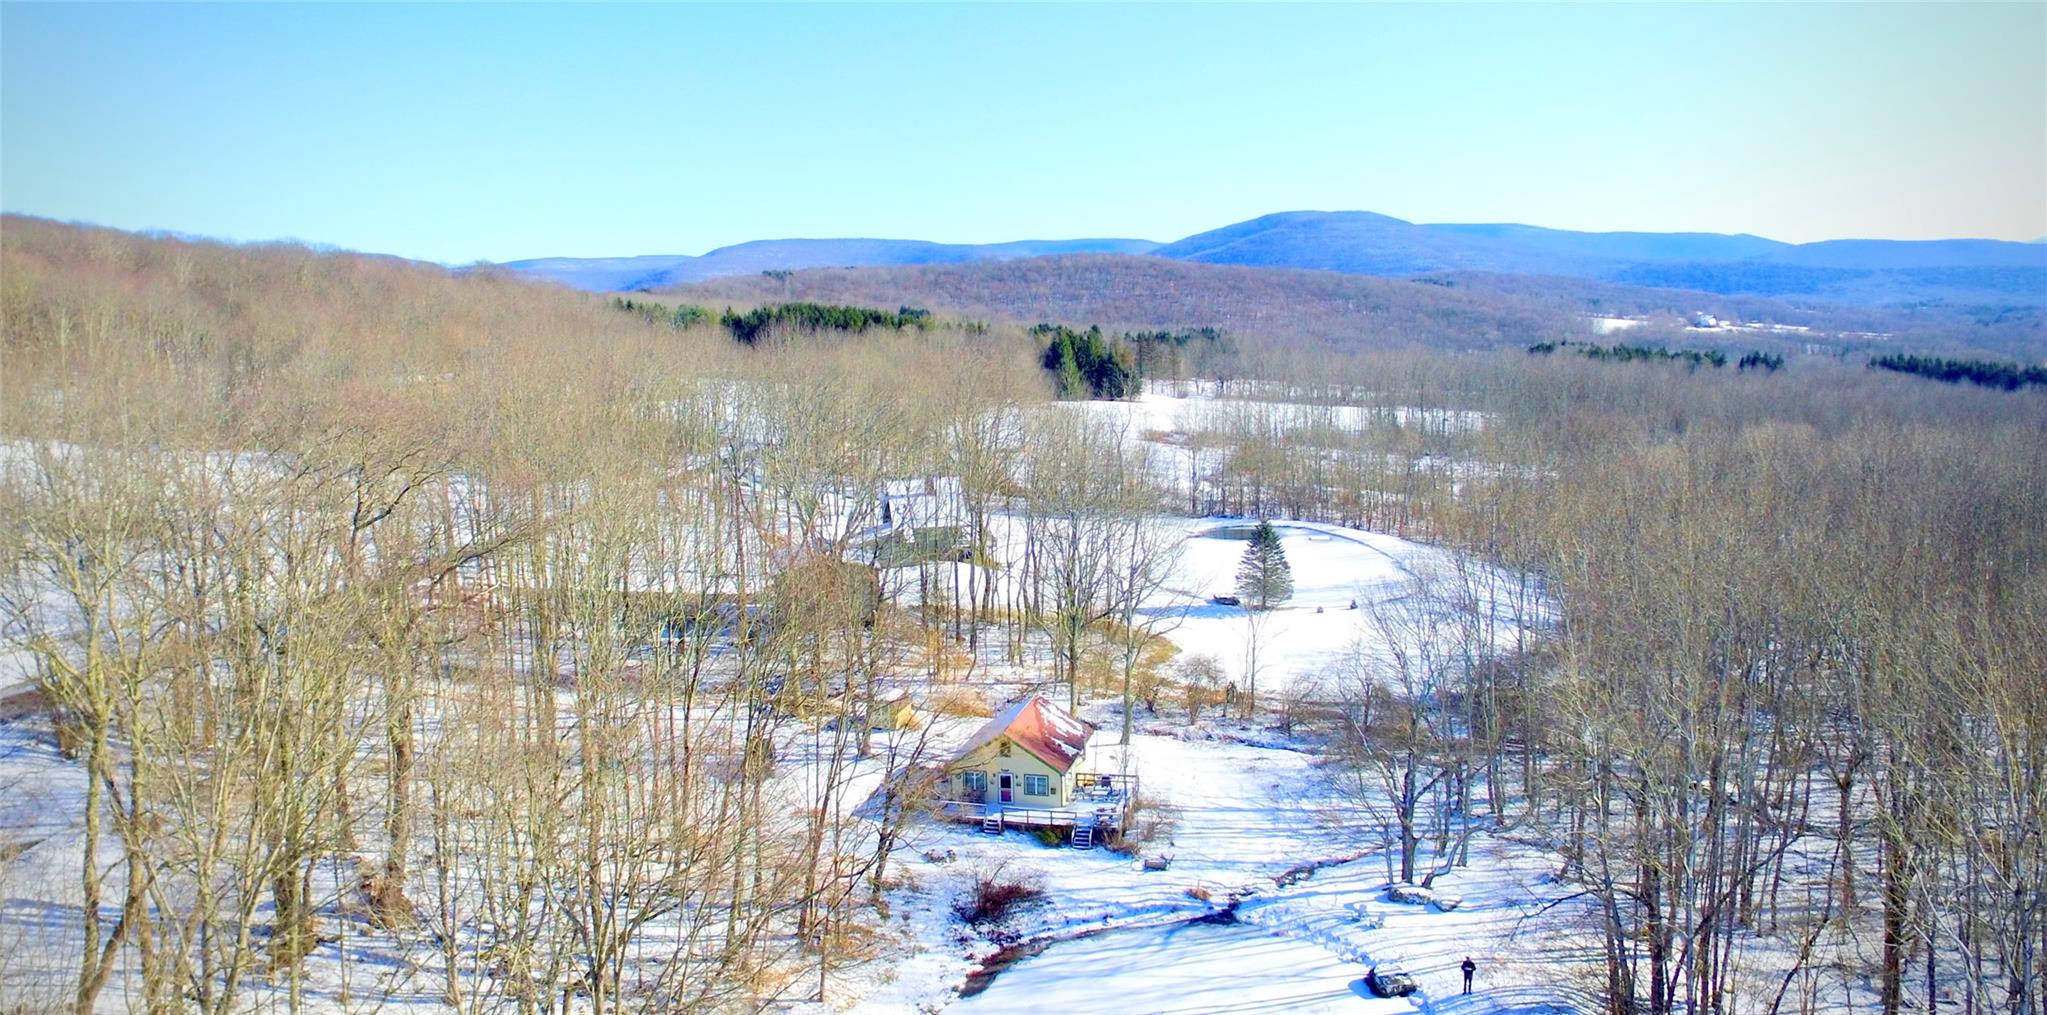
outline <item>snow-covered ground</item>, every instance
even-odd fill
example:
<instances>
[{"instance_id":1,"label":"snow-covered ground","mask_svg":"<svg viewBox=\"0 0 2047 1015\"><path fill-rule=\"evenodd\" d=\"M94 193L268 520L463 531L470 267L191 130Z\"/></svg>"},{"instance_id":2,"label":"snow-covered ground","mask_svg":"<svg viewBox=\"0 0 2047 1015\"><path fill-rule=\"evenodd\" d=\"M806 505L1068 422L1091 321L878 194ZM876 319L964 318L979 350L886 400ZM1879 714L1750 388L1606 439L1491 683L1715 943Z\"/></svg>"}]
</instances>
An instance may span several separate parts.
<instances>
[{"instance_id":1,"label":"snow-covered ground","mask_svg":"<svg viewBox=\"0 0 2047 1015\"><path fill-rule=\"evenodd\" d=\"M1148 871L1129 855L1045 846L1021 831L990 837L966 825L927 825L897 854L904 886L889 896L902 951L884 962L836 976L829 1010L1001 1012L1044 1009L1191 1012L1447 1011L1541 1013L1575 1010L1563 971L1598 956L1565 948L1583 915L1554 878L1555 861L1531 847L1483 835L1473 841L1474 864L1441 878L1439 888L1465 900L1454 912L1389 903L1383 836L1361 802L1343 792L1310 751L1269 730L1212 719L1192 728L1181 719L1141 714L1126 764L1118 748L1099 749L1090 763L1138 776L1142 798L1172 816L1171 833L1144 846L1145 855L1171 857L1168 869ZM1232 681L1246 681L1247 645L1256 637L1259 686L1266 693L1328 688L1313 683L1355 647L1371 653L1384 637L1371 618L1443 608L1414 599L1417 578L1454 575L1456 560L1443 551L1382 534L1291 520L1278 525L1295 592L1283 608L1255 615L1211 600L1235 592L1235 572L1246 545L1247 519L1177 519L1183 539L1176 578L1143 608L1183 653L1213 656ZM975 878L994 870L1035 880L1049 899L984 937L961 927L951 908ZM1373 997L1360 978L1373 962L1399 963L1420 981L1422 993L1403 1001ZM968 998L954 1000L977 966L1011 939L1038 943L1043 951L1002 966ZM1467 570L1468 583L1489 609L1502 597L1503 575ZM1482 967L1478 994L1457 999L1457 965L1469 953ZM933 735L942 744L967 736L973 723L946 719ZM1111 742L1121 717L1105 706L1090 713ZM1207 922L1234 899L1236 923ZM1512 636L1503 615L1491 636Z\"/></svg>"},{"instance_id":2,"label":"snow-covered ground","mask_svg":"<svg viewBox=\"0 0 2047 1015\"><path fill-rule=\"evenodd\" d=\"M1394 536L1316 522L1276 521L1293 582L1293 595L1274 609L1256 612L1215 602L1215 597L1236 595L1236 575L1254 519L1213 517L1161 519L1180 532L1176 568L1161 590L1146 600L1138 612L1184 655L1213 657L1228 682L1269 692L1306 691L1356 646L1368 651L1384 640L1375 617L1409 629L1428 626L1411 611L1434 611L1440 627L1442 604L1417 601L1417 583L1431 584L1434 594L1463 598L1483 615L1481 627L1497 644L1512 641L1516 628L1510 601L1512 578L1488 568L1460 564L1453 553ZM998 559L1017 560L1023 556L1023 527L1015 518L997 517L991 526L991 542ZM1548 617L1538 604L1530 604L1524 623L1541 624ZM945 580L966 589L968 564L958 564L960 574ZM915 577L903 577L890 583L914 595ZM1010 581L1010 572L997 571L990 580Z\"/></svg>"},{"instance_id":3,"label":"snow-covered ground","mask_svg":"<svg viewBox=\"0 0 2047 1015\"><path fill-rule=\"evenodd\" d=\"M1434 432L1471 432L1485 426L1485 414L1468 410L1426 409L1414 406L1373 406L1215 397L1205 393L1189 395L1149 390L1135 399L1078 401L1057 403L1060 410L1087 412L1104 419L1125 422L1135 435L1185 433L1251 427L1260 432L1298 432L1316 428L1355 433L1376 425L1415 427Z\"/></svg>"},{"instance_id":4,"label":"snow-covered ground","mask_svg":"<svg viewBox=\"0 0 2047 1015\"><path fill-rule=\"evenodd\" d=\"M1646 323L1644 319L1608 316L1595 316L1590 318L1592 329L1597 335L1606 335L1634 328Z\"/></svg>"},{"instance_id":5,"label":"snow-covered ground","mask_svg":"<svg viewBox=\"0 0 2047 1015\"><path fill-rule=\"evenodd\" d=\"M0 723L0 946L0 1008L16 1002L31 1011L64 998L77 957L76 951L59 944L71 942L77 924L78 870L84 859L78 816L86 782L83 769L62 759L52 737L18 724ZM118 849L102 850L101 861L110 867L118 861Z\"/></svg>"},{"instance_id":6,"label":"snow-covered ground","mask_svg":"<svg viewBox=\"0 0 2047 1015\"><path fill-rule=\"evenodd\" d=\"M1375 998L1364 991L1358 968L1314 944L1252 927L1194 923L1122 932L1058 947L1013 969L985 993L964 999L949 1010L978 1015L1036 1014L1049 1010L1069 1011L1302 1013L1412 1011L1407 1002Z\"/></svg>"},{"instance_id":7,"label":"snow-covered ground","mask_svg":"<svg viewBox=\"0 0 2047 1015\"><path fill-rule=\"evenodd\" d=\"M1416 581L1431 578L1445 581L1456 565L1452 554L1395 537L1318 523L1284 522L1277 527L1294 582L1293 595L1277 609L1257 613L1211 602L1215 595L1234 595L1236 571L1247 543L1233 534L1254 523L1233 519L1207 519L1190 523L1181 561L1181 579L1170 596L1148 605L1146 611L1179 619L1166 636L1185 653L1213 656L1242 687L1251 685L1253 665L1260 690L1286 691L1319 678L1352 647L1372 648L1381 638L1372 616L1437 607L1413 601ZM1501 577L1489 572L1478 575L1488 600L1501 597Z\"/></svg>"},{"instance_id":8,"label":"snow-covered ground","mask_svg":"<svg viewBox=\"0 0 2047 1015\"><path fill-rule=\"evenodd\" d=\"M1391 903L1384 895L1390 877L1376 831L1362 827L1357 808L1308 754L1276 741L1269 733L1225 724L1196 733L1175 722L1142 725L1130 753L1145 799L1169 807L1175 824L1166 840L1147 844L1145 853L1172 858L1164 871L1145 871L1139 860L1110 851L1047 847L1021 831L990 837L967 825L930 825L899 857L905 886L890 895L907 953L836 978L829 1009L873 1013L916 1011L1011 1012L1058 1004L1071 1011L1203 1012L1424 1010L1535 1013L1574 1010L1567 971L1597 957L1565 947L1584 911L1565 899L1575 891L1554 881L1552 861L1530 847L1486 835L1474 840L1472 865L1439 878L1438 889L1463 901L1454 911ZM1042 884L1049 899L984 937L968 932L951 915L952 904L977 876L997 868ZM972 998L952 1000L977 966L1011 939L1055 943L996 972ZM1371 998L1359 980L1372 964L1398 964L1417 979L1422 989L1411 1001ZM1480 963L1479 991L1468 1001L1456 1001L1458 965L1466 954ZM1235 922L1209 922L1235 898Z\"/></svg>"}]
</instances>

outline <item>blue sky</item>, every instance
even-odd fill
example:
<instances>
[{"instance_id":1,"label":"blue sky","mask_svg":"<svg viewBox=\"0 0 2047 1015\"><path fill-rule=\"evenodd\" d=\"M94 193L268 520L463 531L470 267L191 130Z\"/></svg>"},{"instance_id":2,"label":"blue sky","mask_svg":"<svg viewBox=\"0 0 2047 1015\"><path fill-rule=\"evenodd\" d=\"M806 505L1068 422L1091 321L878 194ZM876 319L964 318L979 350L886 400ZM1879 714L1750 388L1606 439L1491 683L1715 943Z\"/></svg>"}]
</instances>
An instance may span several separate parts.
<instances>
[{"instance_id":1,"label":"blue sky","mask_svg":"<svg viewBox=\"0 0 2047 1015\"><path fill-rule=\"evenodd\" d=\"M1368 209L1418 221L1517 221L1564 228L1751 232L1794 241L1844 237L2047 236L2047 2L2002 5L1444 6L130 6L4 4L0 11L0 207L13 212L243 239L288 238L453 262L538 256L691 253L752 238L887 235L956 242L1122 235L1167 240L1276 210Z\"/></svg>"}]
</instances>

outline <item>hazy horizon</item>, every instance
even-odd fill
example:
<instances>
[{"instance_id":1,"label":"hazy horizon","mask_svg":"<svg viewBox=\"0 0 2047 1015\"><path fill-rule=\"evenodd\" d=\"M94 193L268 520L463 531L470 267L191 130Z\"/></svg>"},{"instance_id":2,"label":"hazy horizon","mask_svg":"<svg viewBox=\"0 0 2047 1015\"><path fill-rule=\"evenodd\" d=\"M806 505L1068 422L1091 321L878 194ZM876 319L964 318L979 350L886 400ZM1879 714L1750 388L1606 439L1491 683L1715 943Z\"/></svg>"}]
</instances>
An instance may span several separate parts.
<instances>
[{"instance_id":1,"label":"hazy horizon","mask_svg":"<svg viewBox=\"0 0 2047 1015\"><path fill-rule=\"evenodd\" d=\"M244 242L282 240L453 263L697 253L756 239L865 237L959 243L1116 236L1164 242L1268 213L1311 208L1372 211L1420 223L1508 222L1581 231L1748 233L1780 240L1985 238L2027 242L2047 235L2047 5L1743 7L177 7L6 4L0 203L8 212Z\"/></svg>"}]
</instances>

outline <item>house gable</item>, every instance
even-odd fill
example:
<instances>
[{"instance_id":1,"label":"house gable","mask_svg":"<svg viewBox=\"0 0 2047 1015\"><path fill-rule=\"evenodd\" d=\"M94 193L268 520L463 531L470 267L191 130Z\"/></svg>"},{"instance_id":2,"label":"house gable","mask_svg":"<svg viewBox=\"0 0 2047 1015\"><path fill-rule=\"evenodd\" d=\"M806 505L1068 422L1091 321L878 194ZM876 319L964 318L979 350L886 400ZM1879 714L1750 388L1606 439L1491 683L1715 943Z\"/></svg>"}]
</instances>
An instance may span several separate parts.
<instances>
[{"instance_id":1,"label":"house gable","mask_svg":"<svg viewBox=\"0 0 2047 1015\"><path fill-rule=\"evenodd\" d=\"M1010 704L973 735L955 758L955 765L966 761L1000 740L1010 742L1016 750L1034 757L1062 776L1069 772L1084 754L1094 728L1040 697L1030 696Z\"/></svg>"},{"instance_id":2,"label":"house gable","mask_svg":"<svg viewBox=\"0 0 2047 1015\"><path fill-rule=\"evenodd\" d=\"M975 795L973 787L963 779L962 773L976 773L981 777L980 792L992 802L999 790L999 776L1007 774L1013 777L1014 803L1027 804L1035 801L1063 806L1070 799L1075 776L1026 750L1007 737L999 737L956 758L947 765L948 780L958 780L960 791L973 799L984 798ZM1042 780L1043 792L1033 791L1033 780ZM1005 745L1012 749L1006 757L1000 751Z\"/></svg>"}]
</instances>

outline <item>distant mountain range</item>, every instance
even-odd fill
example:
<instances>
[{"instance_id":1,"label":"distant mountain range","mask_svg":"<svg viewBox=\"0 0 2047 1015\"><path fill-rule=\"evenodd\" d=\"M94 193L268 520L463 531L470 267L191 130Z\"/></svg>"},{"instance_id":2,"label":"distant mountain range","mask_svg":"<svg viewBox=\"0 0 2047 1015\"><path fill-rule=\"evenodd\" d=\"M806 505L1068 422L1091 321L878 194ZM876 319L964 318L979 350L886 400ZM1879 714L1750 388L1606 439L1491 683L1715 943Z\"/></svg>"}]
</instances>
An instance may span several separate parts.
<instances>
[{"instance_id":1,"label":"distant mountain range","mask_svg":"<svg viewBox=\"0 0 2047 1015\"><path fill-rule=\"evenodd\" d=\"M1265 268L1310 269L1406 279L1450 271L1570 277L1649 287L1863 305L2047 306L2047 244L1983 240L1836 240L1794 245L1748 234L1580 232L1513 224L1418 224L1375 213L1298 211L1268 215L1164 244L1128 239L1037 241L971 245L871 239L761 240L717 249L699 257L678 255L596 259L548 258L505 263L510 270L593 291L652 289L715 278L808 268L955 264L1081 253L1145 254L1174 260Z\"/></svg>"},{"instance_id":2,"label":"distant mountain range","mask_svg":"<svg viewBox=\"0 0 2047 1015\"><path fill-rule=\"evenodd\" d=\"M617 258L543 258L502 263L499 267L590 291L635 291L729 276L824 267L951 264L1075 253L1145 254L1160 246L1154 241L1126 239L1031 240L986 244L941 244L923 240L853 239L794 239L753 241L715 249L703 255L651 255Z\"/></svg>"}]
</instances>

